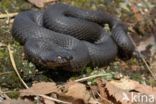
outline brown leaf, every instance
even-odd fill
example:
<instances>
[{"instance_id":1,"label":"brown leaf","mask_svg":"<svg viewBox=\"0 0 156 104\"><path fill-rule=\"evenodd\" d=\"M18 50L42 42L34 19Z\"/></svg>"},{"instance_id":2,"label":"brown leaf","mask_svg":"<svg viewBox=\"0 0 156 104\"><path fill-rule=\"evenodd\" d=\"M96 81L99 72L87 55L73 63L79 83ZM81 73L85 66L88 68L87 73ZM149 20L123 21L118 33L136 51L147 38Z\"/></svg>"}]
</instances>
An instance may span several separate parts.
<instances>
[{"instance_id":1,"label":"brown leaf","mask_svg":"<svg viewBox=\"0 0 156 104\"><path fill-rule=\"evenodd\" d=\"M137 71L141 70L141 67L138 65L132 65L130 66L132 71Z\"/></svg>"},{"instance_id":2,"label":"brown leaf","mask_svg":"<svg viewBox=\"0 0 156 104\"><path fill-rule=\"evenodd\" d=\"M54 3L58 0L28 0L28 1L37 7L42 8L43 8L46 3Z\"/></svg>"},{"instance_id":3,"label":"brown leaf","mask_svg":"<svg viewBox=\"0 0 156 104\"><path fill-rule=\"evenodd\" d=\"M137 20L137 21L141 21L143 19L142 15L139 11L136 6L132 4L130 8L131 8L131 10L134 14Z\"/></svg>"},{"instance_id":4,"label":"brown leaf","mask_svg":"<svg viewBox=\"0 0 156 104\"><path fill-rule=\"evenodd\" d=\"M85 102L81 99L76 99L72 101L72 104L85 104Z\"/></svg>"},{"instance_id":5,"label":"brown leaf","mask_svg":"<svg viewBox=\"0 0 156 104\"><path fill-rule=\"evenodd\" d=\"M90 94L88 90L87 90L85 85L80 83L72 82L70 82L65 85L65 86L67 90L67 93L66 91L65 95L70 96L71 96L76 99L81 99L86 102L88 102L90 97Z\"/></svg>"},{"instance_id":6,"label":"brown leaf","mask_svg":"<svg viewBox=\"0 0 156 104\"><path fill-rule=\"evenodd\" d=\"M149 86L146 86L138 83L138 82L128 79L120 79L122 80L112 81L108 82L104 80L103 83L105 89L103 90L105 91L107 95L107 99L110 101L111 101L116 104L135 104L133 103L142 104L154 104L156 103L156 99L155 92L156 94L156 89Z\"/></svg>"},{"instance_id":7,"label":"brown leaf","mask_svg":"<svg viewBox=\"0 0 156 104\"><path fill-rule=\"evenodd\" d=\"M147 86L138 83L138 82L128 79L122 79L119 81L110 81L110 82L106 84L106 87L110 95L114 96L116 100L121 102L122 101L120 100L124 97L120 95L123 94L123 95L128 97L131 102L130 104L132 103L133 102L138 101L139 103L140 104L140 103L147 104L145 103L150 104L155 104L156 102L156 87L153 87L155 88L145 85ZM149 103L148 101L150 100L151 97L153 100L153 102ZM130 103L125 103L124 101L124 103L122 102L124 104L128 104ZM138 97L136 98L134 100L134 97ZM144 100L143 98L144 96Z\"/></svg>"},{"instance_id":8,"label":"brown leaf","mask_svg":"<svg viewBox=\"0 0 156 104\"><path fill-rule=\"evenodd\" d=\"M131 90L136 88L134 87L140 83L137 82L132 80L126 79L128 78L124 78L120 80L113 80L108 83L110 83L117 87L122 89L125 90ZM124 87L123 88L123 86L124 86Z\"/></svg>"},{"instance_id":9,"label":"brown leaf","mask_svg":"<svg viewBox=\"0 0 156 104\"><path fill-rule=\"evenodd\" d=\"M16 99L18 100L12 99L14 100L6 100L1 103L0 101L0 104L32 104L34 103L28 100Z\"/></svg>"},{"instance_id":10,"label":"brown leaf","mask_svg":"<svg viewBox=\"0 0 156 104\"><path fill-rule=\"evenodd\" d=\"M108 100L107 93L105 91L105 85L102 80L98 79L96 82L98 87L99 93L101 95L99 95L101 99L101 102L105 104L112 104L112 102Z\"/></svg>"},{"instance_id":11,"label":"brown leaf","mask_svg":"<svg viewBox=\"0 0 156 104\"><path fill-rule=\"evenodd\" d=\"M154 37L155 36L150 36L150 37L145 40L144 40L141 42L140 43L137 47L137 50L141 52L146 50L148 46L152 45L152 48L150 49L152 56L156 51L154 48L156 48L154 46L156 43Z\"/></svg>"},{"instance_id":12,"label":"brown leaf","mask_svg":"<svg viewBox=\"0 0 156 104\"><path fill-rule=\"evenodd\" d=\"M105 87L106 88L106 92L108 92L108 96L110 96L108 98L112 101L116 103L120 103L119 102L122 104L132 104L131 100L130 102L130 93L128 93L128 91L121 89L117 87L110 83L107 83ZM129 98L129 99L125 99L127 98ZM125 97L126 95L126 98Z\"/></svg>"},{"instance_id":13,"label":"brown leaf","mask_svg":"<svg viewBox=\"0 0 156 104\"><path fill-rule=\"evenodd\" d=\"M125 90L130 90L128 91L133 90L140 92L141 93L152 94L156 95L156 87L146 86L148 85L143 85L136 81L124 78L118 81L110 81L111 84L115 85L115 86Z\"/></svg>"},{"instance_id":14,"label":"brown leaf","mask_svg":"<svg viewBox=\"0 0 156 104\"><path fill-rule=\"evenodd\" d=\"M59 92L59 91L55 83L49 82L39 82L41 83L36 83L32 85L32 87L27 89L21 90L20 91L20 96L31 96L43 94L49 94L55 92L55 93Z\"/></svg>"},{"instance_id":15,"label":"brown leaf","mask_svg":"<svg viewBox=\"0 0 156 104\"><path fill-rule=\"evenodd\" d=\"M55 102L53 102L53 101L48 99L44 99L44 103L47 104L55 104Z\"/></svg>"}]
</instances>

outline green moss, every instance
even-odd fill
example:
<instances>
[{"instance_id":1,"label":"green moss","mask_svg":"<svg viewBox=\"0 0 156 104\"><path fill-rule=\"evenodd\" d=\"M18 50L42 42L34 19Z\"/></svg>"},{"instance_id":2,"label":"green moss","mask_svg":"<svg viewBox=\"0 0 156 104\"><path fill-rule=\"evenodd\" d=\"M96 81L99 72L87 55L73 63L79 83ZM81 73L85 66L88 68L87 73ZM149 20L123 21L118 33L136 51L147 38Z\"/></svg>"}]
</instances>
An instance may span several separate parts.
<instances>
[{"instance_id":1,"label":"green moss","mask_svg":"<svg viewBox=\"0 0 156 104\"><path fill-rule=\"evenodd\" d=\"M14 72L10 72L10 73L2 75L1 74L0 82L0 86L6 88L12 89L17 88L23 88L23 86L20 81L16 74Z\"/></svg>"},{"instance_id":2,"label":"green moss","mask_svg":"<svg viewBox=\"0 0 156 104\"><path fill-rule=\"evenodd\" d=\"M130 75L131 79L141 82L143 81L141 73L134 73Z\"/></svg>"},{"instance_id":3,"label":"green moss","mask_svg":"<svg viewBox=\"0 0 156 104\"><path fill-rule=\"evenodd\" d=\"M156 82L153 77L150 77L148 81L147 80L147 84L151 85L152 86L156 86Z\"/></svg>"},{"instance_id":4,"label":"green moss","mask_svg":"<svg viewBox=\"0 0 156 104\"><path fill-rule=\"evenodd\" d=\"M0 5L1 10L0 11L3 12L7 12L5 11L10 12L15 12L19 11L23 9L27 9L31 7L30 3L29 5L25 0L1 0Z\"/></svg>"},{"instance_id":5,"label":"green moss","mask_svg":"<svg viewBox=\"0 0 156 104\"><path fill-rule=\"evenodd\" d=\"M13 99L17 99L19 97L20 93L17 91L12 91L8 93L7 92L8 97L12 98Z\"/></svg>"}]
</instances>

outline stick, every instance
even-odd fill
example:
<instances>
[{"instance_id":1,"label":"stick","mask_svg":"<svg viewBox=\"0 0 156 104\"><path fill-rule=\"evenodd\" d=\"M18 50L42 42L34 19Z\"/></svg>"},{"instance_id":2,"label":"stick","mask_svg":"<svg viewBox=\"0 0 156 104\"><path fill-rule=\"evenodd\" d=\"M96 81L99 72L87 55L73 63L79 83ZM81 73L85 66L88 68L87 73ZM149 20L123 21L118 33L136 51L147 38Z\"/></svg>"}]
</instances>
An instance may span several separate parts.
<instances>
[{"instance_id":1,"label":"stick","mask_svg":"<svg viewBox=\"0 0 156 104\"><path fill-rule=\"evenodd\" d=\"M8 100L12 99L10 98L5 94L7 93L4 93L1 89L0 87L0 94L3 94L6 99Z\"/></svg>"},{"instance_id":2,"label":"stick","mask_svg":"<svg viewBox=\"0 0 156 104\"><path fill-rule=\"evenodd\" d=\"M113 104L113 103L109 101L109 100L103 97L98 93L100 92L96 92L99 97L103 100L107 102L107 104Z\"/></svg>"},{"instance_id":3,"label":"stick","mask_svg":"<svg viewBox=\"0 0 156 104\"><path fill-rule=\"evenodd\" d=\"M11 72L6 72L0 73L0 76L8 74L11 74L13 72L9 71Z\"/></svg>"},{"instance_id":4,"label":"stick","mask_svg":"<svg viewBox=\"0 0 156 104\"><path fill-rule=\"evenodd\" d=\"M81 82L91 79L99 77L102 77L107 75L109 74L97 74L99 75L94 75L82 78L75 80L75 82Z\"/></svg>"},{"instance_id":5,"label":"stick","mask_svg":"<svg viewBox=\"0 0 156 104\"><path fill-rule=\"evenodd\" d=\"M9 13L5 14L0 14L0 19L9 18L15 17L18 13Z\"/></svg>"},{"instance_id":6,"label":"stick","mask_svg":"<svg viewBox=\"0 0 156 104\"><path fill-rule=\"evenodd\" d=\"M10 58L13 68L19 79L21 81L25 88L29 88L25 82L24 82L19 73L16 66L14 58L13 53L10 48L10 45L7 46L8 49Z\"/></svg>"},{"instance_id":7,"label":"stick","mask_svg":"<svg viewBox=\"0 0 156 104\"><path fill-rule=\"evenodd\" d=\"M18 77L22 83L25 87L27 90L29 88L25 82L24 82L19 73L16 66L12 52L10 48L10 45L8 45L8 49L11 62L14 69ZM50 100L60 103L65 104L72 104L69 102L67 102L56 99L45 95L37 95L44 98Z\"/></svg>"},{"instance_id":8,"label":"stick","mask_svg":"<svg viewBox=\"0 0 156 104\"><path fill-rule=\"evenodd\" d=\"M141 57L142 62L143 62L148 70L151 74L154 79L155 81L156 79L156 77L153 73L150 67L147 63L144 57ZM140 54L141 54L141 53L140 52Z\"/></svg>"},{"instance_id":9,"label":"stick","mask_svg":"<svg viewBox=\"0 0 156 104\"><path fill-rule=\"evenodd\" d=\"M54 98L44 95L37 95L39 96L49 100L53 101L64 104L72 104L72 103L64 101Z\"/></svg>"},{"instance_id":10,"label":"stick","mask_svg":"<svg viewBox=\"0 0 156 104\"><path fill-rule=\"evenodd\" d=\"M142 54L137 50L135 50L136 54L140 55L136 57L137 60L139 59L137 57L139 57L143 63L146 67L146 68L150 73L154 79L155 81L156 79L156 77L153 73L150 67L147 63L144 57L142 57Z\"/></svg>"},{"instance_id":11,"label":"stick","mask_svg":"<svg viewBox=\"0 0 156 104\"><path fill-rule=\"evenodd\" d=\"M144 57L142 57L142 54L138 51L136 47L137 47L134 41L131 36L127 34L128 36L131 40L135 48L135 53L139 55L139 57L143 63L143 65L144 63L146 67L154 79L155 81L156 79L156 77L153 73L150 67L147 63Z\"/></svg>"}]
</instances>

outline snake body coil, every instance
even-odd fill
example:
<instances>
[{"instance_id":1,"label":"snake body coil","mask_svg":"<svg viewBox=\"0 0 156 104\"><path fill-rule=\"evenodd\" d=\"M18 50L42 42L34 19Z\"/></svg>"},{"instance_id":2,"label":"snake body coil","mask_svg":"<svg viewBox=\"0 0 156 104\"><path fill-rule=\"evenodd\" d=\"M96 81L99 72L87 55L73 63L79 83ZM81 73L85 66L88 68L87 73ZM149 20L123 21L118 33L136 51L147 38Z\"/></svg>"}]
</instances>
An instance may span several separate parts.
<instances>
[{"instance_id":1,"label":"snake body coil","mask_svg":"<svg viewBox=\"0 0 156 104\"><path fill-rule=\"evenodd\" d=\"M64 4L58 3L53 5L48 6L44 11L35 11L31 10L20 13L15 19L12 30L12 34L15 39L24 45L25 53L30 61L31 61L37 65L40 65L44 67L52 69L61 68L65 70L72 71L79 71L87 65L96 66L101 66L105 65L114 60L120 50L124 55L130 56L134 50L134 47L131 41L127 35L127 30L123 24L119 21L113 17L106 13L96 11L86 10L82 10L78 8ZM108 23L112 31L111 35L103 30L103 24Z\"/></svg>"}]
</instances>

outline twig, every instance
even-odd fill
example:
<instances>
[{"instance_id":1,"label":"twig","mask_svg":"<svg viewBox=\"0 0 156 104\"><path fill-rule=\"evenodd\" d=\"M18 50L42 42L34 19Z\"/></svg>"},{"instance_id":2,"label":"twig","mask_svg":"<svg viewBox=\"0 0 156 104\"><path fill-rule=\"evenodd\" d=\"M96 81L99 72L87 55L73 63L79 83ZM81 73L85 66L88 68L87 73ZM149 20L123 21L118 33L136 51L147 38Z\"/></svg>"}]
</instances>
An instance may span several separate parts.
<instances>
[{"instance_id":1,"label":"twig","mask_svg":"<svg viewBox=\"0 0 156 104\"><path fill-rule=\"evenodd\" d=\"M17 75L22 83L25 87L27 90L29 88L25 82L24 82L19 73L16 66L12 52L10 48L10 45L8 45L8 49L11 62L14 69ZM59 100L45 95L37 95L44 98L50 100L60 103L65 104L72 104L72 103Z\"/></svg>"},{"instance_id":2,"label":"twig","mask_svg":"<svg viewBox=\"0 0 156 104\"><path fill-rule=\"evenodd\" d=\"M147 63L144 57L142 57L142 55L137 49L136 51L139 55L141 57L139 57L143 63L146 67L146 68L150 73L154 79L155 81L156 79L156 77L153 73L150 67Z\"/></svg>"},{"instance_id":3,"label":"twig","mask_svg":"<svg viewBox=\"0 0 156 104\"><path fill-rule=\"evenodd\" d=\"M7 100L11 100L10 99L6 94L7 93L4 93L1 89L0 87L0 94L2 94Z\"/></svg>"},{"instance_id":4,"label":"twig","mask_svg":"<svg viewBox=\"0 0 156 104\"><path fill-rule=\"evenodd\" d=\"M5 14L0 14L0 19L6 18L10 18L14 17L19 13L7 13Z\"/></svg>"},{"instance_id":5,"label":"twig","mask_svg":"<svg viewBox=\"0 0 156 104\"><path fill-rule=\"evenodd\" d=\"M143 63L144 65L145 63L146 68L151 74L155 81L156 79L156 77L153 73L150 67L147 63L144 57L142 57L142 54L137 50L135 50L136 54L140 55L139 56L139 57ZM137 57L137 59L138 59L138 58Z\"/></svg>"},{"instance_id":6,"label":"twig","mask_svg":"<svg viewBox=\"0 0 156 104\"><path fill-rule=\"evenodd\" d=\"M96 92L98 96L102 99L108 103L106 104L114 104L111 102L107 99L103 97L98 93L100 92Z\"/></svg>"},{"instance_id":7,"label":"twig","mask_svg":"<svg viewBox=\"0 0 156 104\"><path fill-rule=\"evenodd\" d=\"M25 82L24 82L19 73L16 66L14 59L13 53L10 48L10 45L7 46L8 49L10 58L13 68L17 75L20 81L21 81L25 88L29 88Z\"/></svg>"},{"instance_id":8,"label":"twig","mask_svg":"<svg viewBox=\"0 0 156 104\"><path fill-rule=\"evenodd\" d=\"M99 77L102 77L107 75L109 74L97 74L99 75L94 75L82 78L75 80L75 82L81 82L91 79Z\"/></svg>"},{"instance_id":9,"label":"twig","mask_svg":"<svg viewBox=\"0 0 156 104\"><path fill-rule=\"evenodd\" d=\"M11 71L7 72L0 73L0 76L12 73Z\"/></svg>"},{"instance_id":10,"label":"twig","mask_svg":"<svg viewBox=\"0 0 156 104\"><path fill-rule=\"evenodd\" d=\"M150 67L147 63L144 57L142 57L143 55L138 51L136 47L137 47L136 44L130 35L127 36L131 39L131 40L135 48L135 52L138 56L139 54L139 57L143 63L143 65L144 63L146 67L151 74L154 79L155 81L156 79L156 77L153 73Z\"/></svg>"},{"instance_id":11,"label":"twig","mask_svg":"<svg viewBox=\"0 0 156 104\"><path fill-rule=\"evenodd\" d=\"M64 101L51 97L41 94L42 95L37 95L35 96L39 96L45 99L46 99L60 103L65 104L72 104L72 103ZM4 94L9 93L14 91L12 91L2 92L0 89L0 94ZM6 96L7 96L7 95L6 94Z\"/></svg>"},{"instance_id":12,"label":"twig","mask_svg":"<svg viewBox=\"0 0 156 104\"><path fill-rule=\"evenodd\" d=\"M148 70L151 74L154 79L155 81L156 79L156 77L153 73L150 67L147 63L145 59L143 58L145 57L141 57L141 59L145 65ZM141 53L140 52L140 54L141 54Z\"/></svg>"},{"instance_id":13,"label":"twig","mask_svg":"<svg viewBox=\"0 0 156 104\"><path fill-rule=\"evenodd\" d=\"M53 101L64 104L72 104L72 103L64 101L57 99L44 95L37 95L39 96L49 100Z\"/></svg>"}]
</instances>

